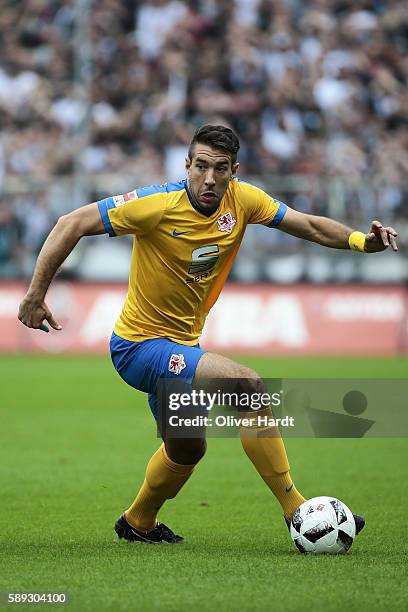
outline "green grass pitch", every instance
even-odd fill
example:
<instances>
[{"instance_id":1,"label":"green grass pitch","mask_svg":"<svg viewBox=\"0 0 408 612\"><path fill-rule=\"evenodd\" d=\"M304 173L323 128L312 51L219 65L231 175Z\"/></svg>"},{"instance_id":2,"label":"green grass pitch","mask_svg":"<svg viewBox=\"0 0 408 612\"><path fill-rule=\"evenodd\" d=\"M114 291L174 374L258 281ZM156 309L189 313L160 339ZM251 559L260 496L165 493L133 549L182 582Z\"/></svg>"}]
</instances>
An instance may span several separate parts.
<instances>
[{"instance_id":1,"label":"green grass pitch","mask_svg":"<svg viewBox=\"0 0 408 612\"><path fill-rule=\"evenodd\" d=\"M206 611L377 610L408 610L406 582L407 542L407 496L406 473L408 443L406 439L372 439L344 440L290 439L287 443L293 478L304 495L333 494L344 500L353 509L366 515L367 527L347 555L336 557L301 556L293 547L282 519L280 508L245 456L237 439L210 439L208 453L178 497L167 504L159 517L188 540L181 546L147 546L118 541L112 527L115 520L131 501L144 475L146 461L159 444L145 396L126 386L114 371L108 358L1 356L0 361L1 402L0 468L1 472L0 591L67 592L70 598L66 610ZM268 377L326 377L405 378L408 372L408 360L294 359L247 359L241 360Z\"/></svg>"}]
</instances>

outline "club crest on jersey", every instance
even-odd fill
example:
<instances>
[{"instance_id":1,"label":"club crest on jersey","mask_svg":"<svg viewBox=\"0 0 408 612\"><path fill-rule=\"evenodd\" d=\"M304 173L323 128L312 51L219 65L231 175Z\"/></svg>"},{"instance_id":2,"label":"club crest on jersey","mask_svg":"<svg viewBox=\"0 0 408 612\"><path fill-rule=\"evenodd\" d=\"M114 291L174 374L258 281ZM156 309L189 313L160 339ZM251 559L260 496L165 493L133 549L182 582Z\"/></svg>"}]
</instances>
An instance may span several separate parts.
<instances>
[{"instance_id":1,"label":"club crest on jersey","mask_svg":"<svg viewBox=\"0 0 408 612\"><path fill-rule=\"evenodd\" d=\"M236 224L236 221L230 212L228 212L223 215L217 220L218 226L218 230L220 231L224 231L228 233L231 233L233 229Z\"/></svg>"},{"instance_id":2,"label":"club crest on jersey","mask_svg":"<svg viewBox=\"0 0 408 612\"><path fill-rule=\"evenodd\" d=\"M178 354L172 354L172 355L169 361L169 365L168 367L169 371L174 373L178 376L182 370L186 367L186 364L184 360L184 355L182 354L176 355Z\"/></svg>"}]
</instances>

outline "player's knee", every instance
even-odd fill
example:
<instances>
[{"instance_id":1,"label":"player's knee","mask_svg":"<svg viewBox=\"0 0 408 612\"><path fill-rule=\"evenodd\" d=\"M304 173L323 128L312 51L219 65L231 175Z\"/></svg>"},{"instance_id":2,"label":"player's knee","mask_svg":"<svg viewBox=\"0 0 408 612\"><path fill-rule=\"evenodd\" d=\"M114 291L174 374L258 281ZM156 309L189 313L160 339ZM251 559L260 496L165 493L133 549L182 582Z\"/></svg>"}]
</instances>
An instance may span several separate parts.
<instances>
[{"instance_id":1,"label":"player's knee","mask_svg":"<svg viewBox=\"0 0 408 612\"><path fill-rule=\"evenodd\" d=\"M183 465L193 465L198 463L204 455L207 447L206 440L201 438L199 439L176 439L166 440L165 445L167 454L173 462Z\"/></svg>"},{"instance_id":2,"label":"player's knee","mask_svg":"<svg viewBox=\"0 0 408 612\"><path fill-rule=\"evenodd\" d=\"M239 374L239 379L237 380L238 390L239 393L243 393L251 395L256 394L261 394L266 392L266 387L264 382L260 376L253 370L249 368L242 367Z\"/></svg>"}]
</instances>

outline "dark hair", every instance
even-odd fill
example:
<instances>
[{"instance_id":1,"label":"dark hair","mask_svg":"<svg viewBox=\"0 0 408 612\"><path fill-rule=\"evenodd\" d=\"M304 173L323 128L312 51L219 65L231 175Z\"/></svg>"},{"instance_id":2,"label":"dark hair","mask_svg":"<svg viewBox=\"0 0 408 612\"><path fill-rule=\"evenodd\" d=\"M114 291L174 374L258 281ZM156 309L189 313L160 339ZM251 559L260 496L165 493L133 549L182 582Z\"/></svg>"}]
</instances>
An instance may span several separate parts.
<instances>
[{"instance_id":1,"label":"dark hair","mask_svg":"<svg viewBox=\"0 0 408 612\"><path fill-rule=\"evenodd\" d=\"M211 125L207 124L202 126L197 129L190 143L188 154L190 160L192 159L194 152L194 144L199 143L204 144L218 150L224 151L231 156L232 165L236 163L237 156L240 146L239 140L234 131L227 127L220 125Z\"/></svg>"}]
</instances>

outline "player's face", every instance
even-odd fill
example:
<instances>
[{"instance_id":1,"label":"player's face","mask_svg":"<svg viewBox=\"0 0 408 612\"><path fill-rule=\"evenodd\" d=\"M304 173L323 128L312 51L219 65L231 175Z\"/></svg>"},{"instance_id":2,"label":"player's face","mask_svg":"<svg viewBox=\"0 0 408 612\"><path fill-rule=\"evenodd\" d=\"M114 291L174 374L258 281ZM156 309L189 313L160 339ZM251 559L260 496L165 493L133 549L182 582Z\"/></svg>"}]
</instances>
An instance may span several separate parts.
<instances>
[{"instance_id":1,"label":"player's face","mask_svg":"<svg viewBox=\"0 0 408 612\"><path fill-rule=\"evenodd\" d=\"M194 148L194 153L192 159L186 159L186 167L188 178L188 184L191 193L199 207L206 211L217 208L228 187L229 182L238 169L239 163L232 164L231 157L225 153L203 144L197 143Z\"/></svg>"}]
</instances>

